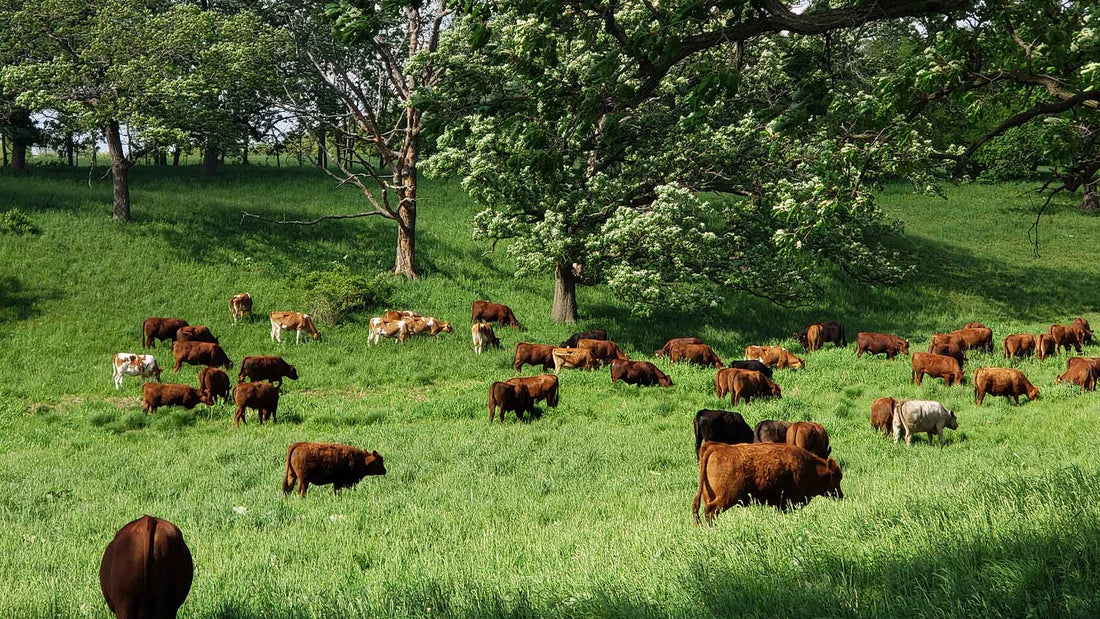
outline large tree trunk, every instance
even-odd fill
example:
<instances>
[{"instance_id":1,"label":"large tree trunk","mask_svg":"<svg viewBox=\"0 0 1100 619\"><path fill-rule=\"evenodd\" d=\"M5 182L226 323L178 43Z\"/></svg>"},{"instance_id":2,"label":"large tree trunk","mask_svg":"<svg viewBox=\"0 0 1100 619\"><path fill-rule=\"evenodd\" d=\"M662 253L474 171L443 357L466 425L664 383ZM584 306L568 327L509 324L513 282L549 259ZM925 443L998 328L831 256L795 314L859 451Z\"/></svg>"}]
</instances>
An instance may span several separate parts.
<instances>
[{"instance_id":1,"label":"large tree trunk","mask_svg":"<svg viewBox=\"0 0 1100 619\"><path fill-rule=\"evenodd\" d=\"M217 171L219 158L219 154L217 150L211 146L207 146L203 148L202 175L207 176L213 176Z\"/></svg>"},{"instance_id":2,"label":"large tree trunk","mask_svg":"<svg viewBox=\"0 0 1100 619\"><path fill-rule=\"evenodd\" d=\"M249 152L247 144L242 150L242 164L244 165L248 165L249 163L248 156Z\"/></svg>"},{"instance_id":3,"label":"large tree trunk","mask_svg":"<svg viewBox=\"0 0 1100 619\"><path fill-rule=\"evenodd\" d=\"M131 164L125 157L121 140L119 125L117 121L112 120L108 124L106 131L106 139L110 156L114 190L114 196L113 219L125 222L130 222L130 196L128 184L128 170Z\"/></svg>"},{"instance_id":4,"label":"large tree trunk","mask_svg":"<svg viewBox=\"0 0 1100 619\"><path fill-rule=\"evenodd\" d=\"M1095 210L1100 209L1100 193L1098 193L1098 181L1094 180L1091 182L1083 184L1084 194L1080 209L1085 210Z\"/></svg>"},{"instance_id":5,"label":"large tree trunk","mask_svg":"<svg viewBox=\"0 0 1100 619\"><path fill-rule=\"evenodd\" d=\"M553 302L551 313L551 320L557 322L575 323L578 318L576 295L576 287L577 281L573 271L572 264L566 261L562 261L557 264L555 271L555 282Z\"/></svg>"},{"instance_id":6,"label":"large tree trunk","mask_svg":"<svg viewBox=\"0 0 1100 619\"><path fill-rule=\"evenodd\" d=\"M33 141L34 127L29 110L22 108L16 108L9 116L9 124L12 130L11 170L25 170L27 150Z\"/></svg>"},{"instance_id":7,"label":"large tree trunk","mask_svg":"<svg viewBox=\"0 0 1100 619\"><path fill-rule=\"evenodd\" d=\"M26 163L27 144L17 138L13 140L11 159L11 169L16 170L24 170Z\"/></svg>"}]
</instances>

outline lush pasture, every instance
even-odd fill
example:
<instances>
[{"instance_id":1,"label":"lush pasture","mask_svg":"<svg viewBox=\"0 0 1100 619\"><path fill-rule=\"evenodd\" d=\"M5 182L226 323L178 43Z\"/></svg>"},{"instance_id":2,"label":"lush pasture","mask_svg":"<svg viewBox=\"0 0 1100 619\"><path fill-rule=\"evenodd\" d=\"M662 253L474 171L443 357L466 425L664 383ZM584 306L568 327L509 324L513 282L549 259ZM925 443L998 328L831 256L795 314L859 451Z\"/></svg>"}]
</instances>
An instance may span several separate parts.
<instances>
[{"instance_id":1,"label":"lush pasture","mask_svg":"<svg viewBox=\"0 0 1100 619\"><path fill-rule=\"evenodd\" d=\"M689 422L698 408L730 408L713 397L713 370L663 366L677 384L671 390L610 386L607 372L564 372L561 406L532 423L488 424L485 393L490 381L510 376L511 349L516 341L560 342L574 329L548 323L550 281L514 279L506 254L471 242L467 222L474 208L455 184L426 185L418 240L423 281L398 284L395 305L454 321L455 335L368 348L362 324L322 325L323 343L270 343L265 312L302 306L294 273L343 263L369 273L391 267L395 233L384 221L358 220L296 228L240 221L241 209L287 217L359 209L358 198L312 170L226 169L216 181L199 180L194 169L134 169L134 223L125 227L109 221L110 184L87 181L87 171L41 170L20 177L0 176L0 210L20 206L43 230L40 236L0 236L0 581L0 616L105 616L96 573L102 550L118 527L146 512L179 524L196 560L196 580L183 614L188 617L527 616L1100 615L1100 469L1095 456L1100 396L1052 384L1066 358L1016 363L1042 391L1041 400L1016 407L994 398L975 408L969 378L977 364L999 365L1003 336L1085 316L1100 328L1099 219L1060 204L1043 224L1043 259L1034 259L1023 237L1032 200L1017 185L951 188L947 201L890 188L882 199L908 225L900 250L919 267L908 284L890 291L837 283L810 309L786 310L737 294L711 312L632 318L606 289L581 290L582 328L606 328L631 356L646 358L669 336L700 334L728 361L749 343L780 343L801 354L792 335L810 319L841 318L852 341L859 330L896 332L922 351L931 333L980 319L995 330L995 356L972 355L965 387L946 389L939 380L910 386L908 360L855 359L853 346L810 354L805 372L776 371L785 397L738 407L751 423L767 418L821 421L844 470L845 501L821 500L786 514L762 507L727 511L712 528L694 528L688 511L698 478ZM302 380L287 382L276 425L232 427L230 406L140 414L140 385L131 379L117 393L110 382L110 355L139 349L141 320L147 316L176 316L210 326L234 360L246 354L281 354L298 367ZM306 501L279 492L287 444L300 440L345 442L382 452L389 472L335 498L327 487L314 487ZM868 405L882 395L937 398L958 412L960 427L945 446L896 446L870 431ZM499 329L505 348L476 357L469 342L469 303L478 297L508 303L527 329ZM226 299L241 290L253 293L258 318L232 326ZM197 368L185 367L177 379L196 384ZM157 346L160 365L171 365L167 347Z\"/></svg>"}]
</instances>

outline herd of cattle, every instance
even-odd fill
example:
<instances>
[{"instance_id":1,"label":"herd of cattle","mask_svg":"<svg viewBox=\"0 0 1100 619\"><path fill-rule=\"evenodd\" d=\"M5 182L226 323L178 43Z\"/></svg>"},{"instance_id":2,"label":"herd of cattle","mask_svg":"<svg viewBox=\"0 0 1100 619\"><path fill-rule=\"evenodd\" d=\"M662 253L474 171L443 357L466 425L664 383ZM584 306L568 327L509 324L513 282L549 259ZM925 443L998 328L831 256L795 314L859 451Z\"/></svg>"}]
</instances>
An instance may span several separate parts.
<instances>
[{"instance_id":1,"label":"herd of cattle","mask_svg":"<svg viewBox=\"0 0 1100 619\"><path fill-rule=\"evenodd\" d=\"M804 504L816 496L843 498L840 467L833 458L828 432L820 423L764 420L751 427L737 411L699 410L692 421L700 476L691 515L700 524L700 506L707 521L731 506L761 503L784 509ZM276 355L245 356L234 386L224 370L234 366L209 329L172 318L147 318L143 325L142 347L153 348L157 341L171 341L175 372L184 364L201 366L198 386L160 383L161 370L153 354L117 353L112 362L116 390L127 375L143 377L142 411L154 414L159 407L235 402L234 424L239 426L249 408L257 411L260 422L275 420L283 378L298 379L297 369ZM145 515L122 528L108 546L101 562L100 583L109 607L118 617L174 616L191 589L193 561L179 529L168 521ZM603 329L575 333L559 345L517 342L511 367L519 374L526 365L541 367L545 373L491 382L488 395L489 420L512 411L521 420L527 412L538 416L537 403L558 407L560 370L610 368L611 381L643 386L673 387L672 379L651 361L631 360ZM780 346L747 346L742 359L725 364L708 344L696 337L673 338L653 354L657 358L715 368L715 393L718 398L730 397L733 405L757 398L782 396L773 372L777 369L805 369L805 361ZM299 442L288 447L282 491L305 497L309 485L333 485L333 491L353 487L366 476L387 474L381 454L345 445ZM993 352L993 331L981 323L970 323L960 330L933 335L928 352L916 352L911 355L912 379L919 386L925 376L942 379L948 387L963 383L967 351ZM943 428L958 429L957 415L936 401L879 398L871 405L871 427L909 445L914 435L927 433L930 444L937 435L943 444ZM1087 320L1077 319L1070 325L1052 325L1045 335L1013 334L1004 338L1004 358L1037 355L1040 360L1093 342L1093 333ZM369 321L368 343L378 344L383 336L403 343L413 336L455 332L450 323L408 311L390 311ZM1019 402L1020 395L1034 401L1040 393L1018 369L978 367L972 375L976 402L979 407L987 394ZM473 302L471 337L475 353L502 345L491 325L521 327L508 306L484 301ZM889 359L909 354L909 341L890 334L860 332L857 337L857 356L883 354ZM284 332L293 328L298 344L304 331L318 342L322 336L307 313L270 312L271 339L280 343ZM797 340L808 354L820 349L828 342L847 348L844 327L836 321L808 325ZM1070 357L1065 372L1054 380L1079 385L1082 391L1095 390L1100 371L1100 358ZM229 300L234 323L252 312L252 297L243 292Z\"/></svg>"}]
</instances>

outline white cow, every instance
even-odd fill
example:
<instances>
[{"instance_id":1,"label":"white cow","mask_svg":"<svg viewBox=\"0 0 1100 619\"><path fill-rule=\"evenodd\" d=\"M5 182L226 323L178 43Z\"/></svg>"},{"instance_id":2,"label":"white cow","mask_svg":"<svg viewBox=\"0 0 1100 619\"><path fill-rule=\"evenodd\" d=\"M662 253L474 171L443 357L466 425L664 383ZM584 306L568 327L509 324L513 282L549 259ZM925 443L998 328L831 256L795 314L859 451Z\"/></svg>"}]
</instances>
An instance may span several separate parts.
<instances>
[{"instance_id":1,"label":"white cow","mask_svg":"<svg viewBox=\"0 0 1100 619\"><path fill-rule=\"evenodd\" d=\"M893 422L894 441L896 444L904 430L906 445L910 445L914 434L927 431L930 445L933 441L933 436L937 435L942 446L944 441L943 430L945 426L954 430L958 428L956 415L953 411L949 411L939 402L927 400L906 400L897 404L894 409Z\"/></svg>"},{"instance_id":2,"label":"white cow","mask_svg":"<svg viewBox=\"0 0 1100 619\"><path fill-rule=\"evenodd\" d=\"M125 375L141 376L144 383L154 379L159 383L161 371L154 356L128 353L118 353L112 358L113 377L116 389L120 389Z\"/></svg>"}]
</instances>

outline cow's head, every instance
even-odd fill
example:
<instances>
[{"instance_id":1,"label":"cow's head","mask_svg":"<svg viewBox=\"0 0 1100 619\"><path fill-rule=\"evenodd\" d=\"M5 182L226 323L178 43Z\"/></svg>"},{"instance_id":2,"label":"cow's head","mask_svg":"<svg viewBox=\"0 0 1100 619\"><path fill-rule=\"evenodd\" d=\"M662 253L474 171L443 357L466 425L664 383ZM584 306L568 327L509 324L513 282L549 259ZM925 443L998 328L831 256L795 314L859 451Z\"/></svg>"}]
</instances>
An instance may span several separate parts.
<instances>
[{"instance_id":1,"label":"cow's head","mask_svg":"<svg viewBox=\"0 0 1100 619\"><path fill-rule=\"evenodd\" d=\"M832 459L827 459L824 472L825 482L825 490L824 495L831 498L839 499L843 499L844 495L840 486L842 479L842 472L836 461Z\"/></svg>"},{"instance_id":2,"label":"cow's head","mask_svg":"<svg viewBox=\"0 0 1100 619\"><path fill-rule=\"evenodd\" d=\"M362 467L365 475L385 475L387 471L384 465L383 457L376 451L363 454Z\"/></svg>"},{"instance_id":3,"label":"cow's head","mask_svg":"<svg viewBox=\"0 0 1100 619\"><path fill-rule=\"evenodd\" d=\"M945 424L945 426L953 430L957 430L958 426L957 419L955 411L948 410L948 418Z\"/></svg>"},{"instance_id":4,"label":"cow's head","mask_svg":"<svg viewBox=\"0 0 1100 619\"><path fill-rule=\"evenodd\" d=\"M909 340L905 339L902 343L900 347L901 352L905 355L910 355L909 344Z\"/></svg>"},{"instance_id":5,"label":"cow's head","mask_svg":"<svg viewBox=\"0 0 1100 619\"><path fill-rule=\"evenodd\" d=\"M286 375L289 378L293 380L298 380L298 374L294 365L289 365L289 370Z\"/></svg>"},{"instance_id":6,"label":"cow's head","mask_svg":"<svg viewBox=\"0 0 1100 619\"><path fill-rule=\"evenodd\" d=\"M440 332L449 333L454 333L454 330L452 324L448 322L438 322Z\"/></svg>"},{"instance_id":7,"label":"cow's head","mask_svg":"<svg viewBox=\"0 0 1100 619\"><path fill-rule=\"evenodd\" d=\"M1029 385L1027 389L1027 396L1030 401L1034 401L1040 397L1040 393L1038 389L1032 385Z\"/></svg>"}]
</instances>

